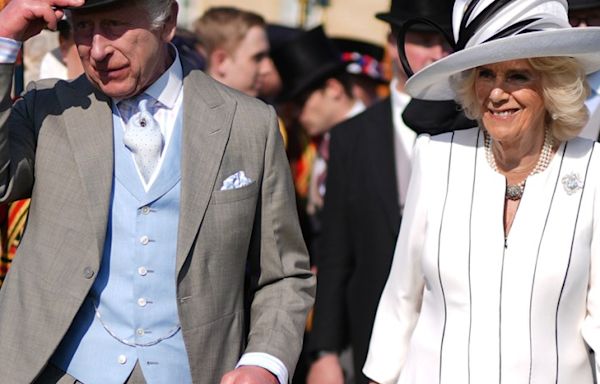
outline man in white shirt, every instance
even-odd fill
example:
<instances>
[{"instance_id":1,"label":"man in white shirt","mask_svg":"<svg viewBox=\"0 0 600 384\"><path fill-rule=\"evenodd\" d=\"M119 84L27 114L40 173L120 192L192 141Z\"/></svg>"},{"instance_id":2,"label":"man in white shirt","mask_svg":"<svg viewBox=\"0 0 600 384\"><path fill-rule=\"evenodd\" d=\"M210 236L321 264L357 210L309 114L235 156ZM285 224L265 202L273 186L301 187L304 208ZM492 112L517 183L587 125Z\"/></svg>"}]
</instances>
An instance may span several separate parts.
<instances>
[{"instance_id":1,"label":"man in white shirt","mask_svg":"<svg viewBox=\"0 0 600 384\"><path fill-rule=\"evenodd\" d=\"M583 129L579 136L594 140L600 140L600 72L596 72L587 76L591 93L586 103L590 113L590 119L588 123ZM596 27L600 26L600 0L569 0L569 21L573 27Z\"/></svg>"}]
</instances>

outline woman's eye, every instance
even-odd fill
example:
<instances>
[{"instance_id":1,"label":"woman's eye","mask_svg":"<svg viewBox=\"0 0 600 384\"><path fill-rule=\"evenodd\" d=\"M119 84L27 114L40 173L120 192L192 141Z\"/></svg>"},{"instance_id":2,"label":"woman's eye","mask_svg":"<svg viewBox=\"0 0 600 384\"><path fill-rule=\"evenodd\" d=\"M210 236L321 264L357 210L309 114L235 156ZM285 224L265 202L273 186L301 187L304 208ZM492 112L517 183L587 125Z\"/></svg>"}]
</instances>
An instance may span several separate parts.
<instances>
[{"instance_id":1,"label":"woman's eye","mask_svg":"<svg viewBox=\"0 0 600 384\"><path fill-rule=\"evenodd\" d=\"M516 73L509 76L509 80L511 80L517 82L525 82L529 81L530 77L525 74L520 73Z\"/></svg>"},{"instance_id":2,"label":"woman's eye","mask_svg":"<svg viewBox=\"0 0 600 384\"><path fill-rule=\"evenodd\" d=\"M490 70L486 69L480 69L478 73L478 76L479 78L490 79L494 77L494 73Z\"/></svg>"}]
</instances>

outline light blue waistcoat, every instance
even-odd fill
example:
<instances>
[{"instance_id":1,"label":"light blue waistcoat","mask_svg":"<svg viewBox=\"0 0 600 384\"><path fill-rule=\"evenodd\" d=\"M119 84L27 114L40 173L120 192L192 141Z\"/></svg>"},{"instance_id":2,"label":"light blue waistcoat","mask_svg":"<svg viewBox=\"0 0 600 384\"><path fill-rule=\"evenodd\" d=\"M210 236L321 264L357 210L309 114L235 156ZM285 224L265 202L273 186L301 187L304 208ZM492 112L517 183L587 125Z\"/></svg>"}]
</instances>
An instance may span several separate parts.
<instances>
[{"instance_id":1,"label":"light blue waistcoat","mask_svg":"<svg viewBox=\"0 0 600 384\"><path fill-rule=\"evenodd\" d=\"M130 152L123 144L123 128L118 116L113 114L115 166L110 213L101 266L94 284L71 327L52 358L52 363L86 384L124 383L138 359L147 383L191 383L191 374L178 316L176 294L176 243L178 228L181 177L180 160L182 137L182 120L180 112L158 176L147 193L143 187Z\"/></svg>"}]
</instances>

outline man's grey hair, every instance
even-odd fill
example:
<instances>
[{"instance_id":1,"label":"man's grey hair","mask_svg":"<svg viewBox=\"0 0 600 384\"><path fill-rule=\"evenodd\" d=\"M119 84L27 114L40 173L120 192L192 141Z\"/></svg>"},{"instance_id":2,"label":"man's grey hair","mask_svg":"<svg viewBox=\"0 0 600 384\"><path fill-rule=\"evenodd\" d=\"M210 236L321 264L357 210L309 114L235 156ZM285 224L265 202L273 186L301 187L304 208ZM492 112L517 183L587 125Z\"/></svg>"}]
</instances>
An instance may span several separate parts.
<instances>
[{"instance_id":1,"label":"man's grey hair","mask_svg":"<svg viewBox=\"0 0 600 384\"><path fill-rule=\"evenodd\" d=\"M171 7L175 0L134 0L136 4L144 8L148 11L149 17L151 21L152 28L156 29L161 27L171 14Z\"/></svg>"},{"instance_id":2,"label":"man's grey hair","mask_svg":"<svg viewBox=\"0 0 600 384\"><path fill-rule=\"evenodd\" d=\"M144 9L148 12L149 18L151 22L151 29L157 29L161 27L169 17L171 14L171 6L177 0L133 0L133 4L140 7ZM71 11L67 11L65 14L68 21L71 22L72 18Z\"/></svg>"}]
</instances>

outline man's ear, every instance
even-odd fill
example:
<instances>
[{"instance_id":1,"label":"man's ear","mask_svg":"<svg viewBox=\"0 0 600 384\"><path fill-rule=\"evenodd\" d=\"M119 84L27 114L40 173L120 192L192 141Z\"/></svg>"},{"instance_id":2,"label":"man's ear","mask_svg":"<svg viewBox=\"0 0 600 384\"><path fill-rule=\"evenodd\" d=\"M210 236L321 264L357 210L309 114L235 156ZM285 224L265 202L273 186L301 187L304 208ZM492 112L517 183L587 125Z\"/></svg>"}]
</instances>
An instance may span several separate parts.
<instances>
[{"instance_id":1,"label":"man's ear","mask_svg":"<svg viewBox=\"0 0 600 384\"><path fill-rule=\"evenodd\" d=\"M178 12L179 8L177 1L173 1L171 8L170 13L168 17L165 21L163 27L162 37L165 42L170 42L174 37L176 32Z\"/></svg>"},{"instance_id":2,"label":"man's ear","mask_svg":"<svg viewBox=\"0 0 600 384\"><path fill-rule=\"evenodd\" d=\"M326 94L335 99L338 99L344 95L344 88L340 81L334 78L330 78L326 80L325 87Z\"/></svg>"},{"instance_id":3,"label":"man's ear","mask_svg":"<svg viewBox=\"0 0 600 384\"><path fill-rule=\"evenodd\" d=\"M225 50L221 48L217 48L211 53L209 60L209 66L211 75L215 77L222 78L226 76L228 71L228 65L229 53Z\"/></svg>"}]
</instances>

